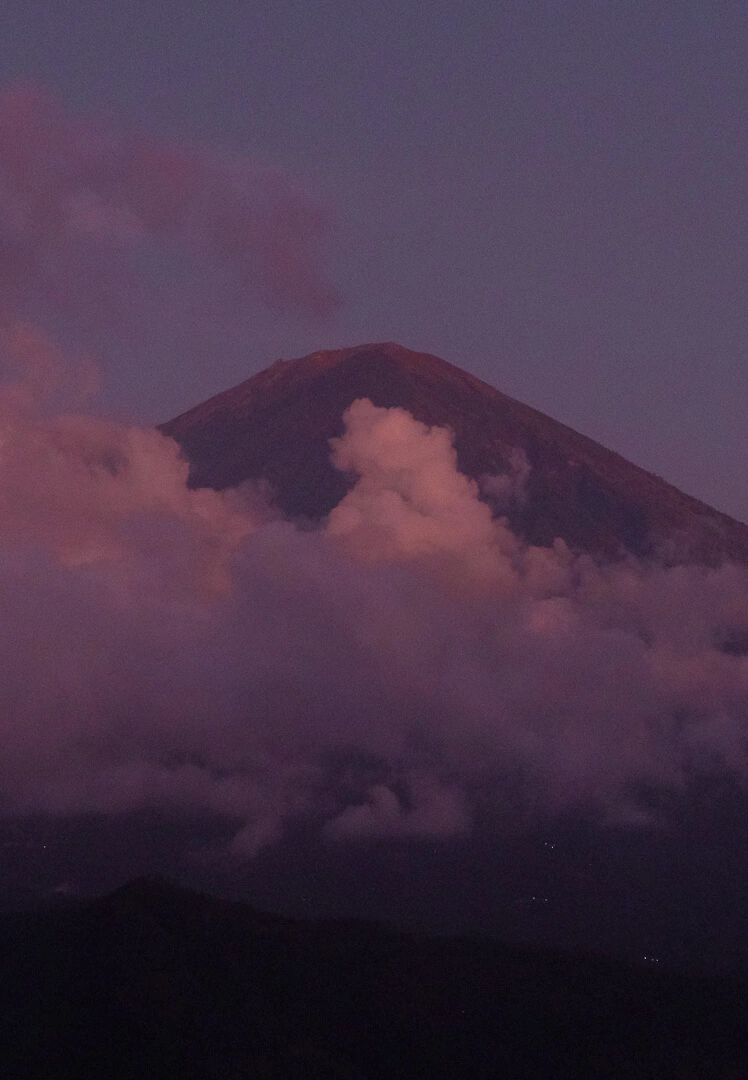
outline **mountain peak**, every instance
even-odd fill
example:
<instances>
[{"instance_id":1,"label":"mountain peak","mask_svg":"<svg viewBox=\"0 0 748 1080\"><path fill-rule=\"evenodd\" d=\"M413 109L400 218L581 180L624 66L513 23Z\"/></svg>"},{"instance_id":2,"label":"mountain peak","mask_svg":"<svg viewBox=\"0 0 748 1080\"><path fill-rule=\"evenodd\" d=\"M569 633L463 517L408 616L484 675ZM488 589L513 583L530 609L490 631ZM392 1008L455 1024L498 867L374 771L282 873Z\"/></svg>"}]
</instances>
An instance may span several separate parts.
<instances>
[{"instance_id":1,"label":"mountain peak","mask_svg":"<svg viewBox=\"0 0 748 1080\"><path fill-rule=\"evenodd\" d=\"M333 350L322 350L311 353L309 359L315 360L326 366L337 363L354 361L359 358L374 355L385 357L395 362L408 363L417 363L424 360L440 362L436 357L409 349L393 341L386 342L366 343L356 346Z\"/></svg>"},{"instance_id":2,"label":"mountain peak","mask_svg":"<svg viewBox=\"0 0 748 1080\"><path fill-rule=\"evenodd\" d=\"M345 411L355 399L366 398L378 407L404 407L419 422L452 430L459 469L480 484L483 498L528 543L549 546L559 536L573 549L608 559L631 554L668 563L695 561L715 566L727 558L748 564L748 528L680 491L590 439L506 395L466 371L435 356L406 349L393 341L313 353L296 360L278 361L232 389L219 394L162 426L180 445L191 466L190 484L222 490L249 480L262 481L285 516L319 522L336 506L356 480L333 469L330 440L343 434ZM489 478L509 475L521 459L525 473L523 490L509 500Z\"/></svg>"}]
</instances>

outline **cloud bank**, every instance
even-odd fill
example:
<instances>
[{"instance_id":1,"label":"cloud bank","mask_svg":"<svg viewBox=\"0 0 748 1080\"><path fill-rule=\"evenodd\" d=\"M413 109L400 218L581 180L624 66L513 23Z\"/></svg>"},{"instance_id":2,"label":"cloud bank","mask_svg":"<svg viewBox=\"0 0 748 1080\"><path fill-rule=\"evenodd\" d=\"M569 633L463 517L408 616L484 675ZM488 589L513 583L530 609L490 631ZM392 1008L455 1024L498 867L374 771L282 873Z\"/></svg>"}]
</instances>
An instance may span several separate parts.
<instances>
[{"instance_id":1,"label":"cloud bank","mask_svg":"<svg viewBox=\"0 0 748 1080\"><path fill-rule=\"evenodd\" d=\"M6 818L33 815L115 814L145 809L223 817L234 825L233 855L244 859L280 837L291 822L304 818L334 843L359 838L464 837L479 816L505 828L579 810L612 822L650 825L664 818L668 794L685 790L695 776L717 776L742 785L747 778L748 657L735 644L748 626L748 574L739 567L656 570L631 563L606 567L572 555L560 541L552 549L527 548L480 500L477 485L459 473L449 431L426 428L401 409L380 409L358 400L347 410L345 434L330 449L337 467L357 472L360 480L315 533L267 516L253 492L191 491L176 444L157 433L33 405L33 371L24 394L11 387L3 400L0 431L0 738L0 811Z\"/></svg>"}]
</instances>

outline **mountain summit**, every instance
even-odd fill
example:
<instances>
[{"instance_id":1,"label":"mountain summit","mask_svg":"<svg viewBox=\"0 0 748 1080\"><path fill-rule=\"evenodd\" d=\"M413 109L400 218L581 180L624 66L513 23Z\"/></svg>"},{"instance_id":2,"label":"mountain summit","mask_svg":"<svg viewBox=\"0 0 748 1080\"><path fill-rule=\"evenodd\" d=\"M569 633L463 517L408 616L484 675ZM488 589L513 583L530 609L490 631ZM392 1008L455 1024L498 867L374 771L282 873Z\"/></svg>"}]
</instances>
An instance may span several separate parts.
<instances>
[{"instance_id":1,"label":"mountain summit","mask_svg":"<svg viewBox=\"0 0 748 1080\"><path fill-rule=\"evenodd\" d=\"M748 563L748 527L683 493L592 440L504 394L465 371L437 357L386 343L316 353L291 361L278 360L262 372L162 425L161 430L177 441L191 465L190 485L226 489L251 479L264 481L281 512L295 519L322 520L356 481L332 467L330 441L343 433L343 413L354 400L366 397L379 407L401 406L423 423L451 428L460 470L479 483L483 497L497 515L506 515L512 528L531 544L548 545L559 536L572 548L602 558L616 558L628 553L666 563L695 562L716 565L726 559Z\"/></svg>"}]
</instances>

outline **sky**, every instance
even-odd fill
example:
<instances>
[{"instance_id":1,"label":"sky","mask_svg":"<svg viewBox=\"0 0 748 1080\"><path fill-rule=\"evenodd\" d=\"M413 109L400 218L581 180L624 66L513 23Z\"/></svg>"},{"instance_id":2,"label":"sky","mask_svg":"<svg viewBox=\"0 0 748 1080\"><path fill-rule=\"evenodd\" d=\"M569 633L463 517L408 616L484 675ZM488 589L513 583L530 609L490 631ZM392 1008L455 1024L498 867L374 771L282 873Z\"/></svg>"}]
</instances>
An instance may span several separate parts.
<instances>
[{"instance_id":1,"label":"sky","mask_svg":"<svg viewBox=\"0 0 748 1080\"><path fill-rule=\"evenodd\" d=\"M258 246L231 253L226 233L185 256L185 235L152 236L133 254L111 253L87 266L88 305L54 306L47 281L24 314L63 348L93 355L103 385L93 409L145 424L164 420L282 358L383 339L437 354L601 442L722 510L748 521L748 477L743 466L748 389L746 297L746 55L748 15L740 2L522 2L404 3L400 0L257 0L251 3L5 0L0 48L0 93L31 83L66 119L160 147L201 149L205 199L236 169L251 173L243 191L256 202L276 255L273 288L264 287ZM119 316L101 319L101 308L121 286ZM80 262L61 260L57 280L80 273Z\"/></svg>"}]
</instances>

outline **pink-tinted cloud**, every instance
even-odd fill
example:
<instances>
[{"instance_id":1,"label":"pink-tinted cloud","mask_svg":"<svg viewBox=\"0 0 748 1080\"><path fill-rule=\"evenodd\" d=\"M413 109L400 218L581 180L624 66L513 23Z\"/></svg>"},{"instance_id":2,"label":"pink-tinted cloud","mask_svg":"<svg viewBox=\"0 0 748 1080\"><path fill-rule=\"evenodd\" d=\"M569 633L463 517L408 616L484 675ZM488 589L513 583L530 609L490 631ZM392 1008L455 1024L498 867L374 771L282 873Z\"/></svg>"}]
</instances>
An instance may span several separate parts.
<instances>
[{"instance_id":1,"label":"pink-tinted cloud","mask_svg":"<svg viewBox=\"0 0 748 1080\"><path fill-rule=\"evenodd\" d=\"M93 356L70 357L46 334L37 326L29 322L17 320L6 320L0 329L0 411L28 413L66 401L70 405L81 405L98 393L101 383L99 368Z\"/></svg>"},{"instance_id":2,"label":"pink-tinted cloud","mask_svg":"<svg viewBox=\"0 0 748 1080\"><path fill-rule=\"evenodd\" d=\"M80 414L56 412L51 406L66 391L87 391L88 365L70 362L50 340L33 326L16 322L0 333L0 358L12 377L0 387L0 549L29 555L37 553L52 557L61 567L94 566L109 562L136 572L155 566L160 541L149 522L160 522L162 533L170 532L169 543L161 545L161 555L171 563L173 576L188 566L218 586L223 562L253 527L246 500L205 490L193 491L187 487L188 467L174 442L155 431L136 428ZM149 554L144 558L141 548L145 543Z\"/></svg>"},{"instance_id":3,"label":"pink-tinted cloud","mask_svg":"<svg viewBox=\"0 0 748 1080\"><path fill-rule=\"evenodd\" d=\"M284 177L263 171L244 161L231 161L203 147L135 135L69 114L44 88L23 83L0 94L0 315L26 313L29 301L86 319L117 316L127 306L127 291L138 271L132 260L149 247L181 251L186 260L211 260L223 266L235 283L226 287L243 302L252 301L324 315L334 310L338 300L317 269L317 252L325 230L324 214L310 201L298 195Z\"/></svg>"},{"instance_id":4,"label":"pink-tinted cloud","mask_svg":"<svg viewBox=\"0 0 748 1080\"><path fill-rule=\"evenodd\" d=\"M563 548L528 549L489 516L474 484L458 473L449 432L425 428L406 413L357 402L346 415L346 432L332 449L339 466L358 470L360 480L322 528L312 533L262 516L247 494L190 491L175 444L155 433L82 417L32 411L7 397L0 436L0 738L0 804L5 814L117 813L148 808L175 814L214 814L234 823L233 857L249 858L300 816L312 820L331 841L463 836L478 812L529 819L593 807L602 820L639 824L654 820L644 792L683 790L694 775L715 774L743 785L747 779L748 658L719 642L748 628L748 577L743 569L602 567Z\"/></svg>"},{"instance_id":5,"label":"pink-tinted cloud","mask_svg":"<svg viewBox=\"0 0 748 1080\"><path fill-rule=\"evenodd\" d=\"M449 431L418 424L405 410L376 408L367 399L354 402L346 413L346 436L333 442L333 461L337 468L358 474L358 483L331 513L327 528L328 535L343 538L347 547L364 560L387 561L439 554L461 555L494 545L496 533L488 506L478 500L476 484L457 471L455 454Z\"/></svg>"},{"instance_id":6,"label":"pink-tinted cloud","mask_svg":"<svg viewBox=\"0 0 748 1080\"><path fill-rule=\"evenodd\" d=\"M334 839L409 838L449 838L463 836L469 832L469 815L464 794L457 786L449 787L434 782L432 777L412 779L405 802L389 785L375 784L365 792L365 802L350 805L328 823L326 834Z\"/></svg>"}]
</instances>

